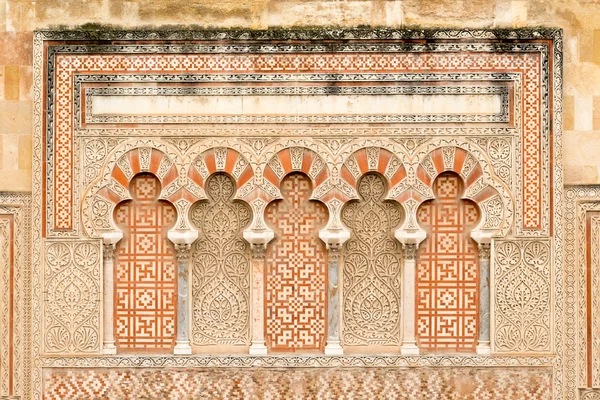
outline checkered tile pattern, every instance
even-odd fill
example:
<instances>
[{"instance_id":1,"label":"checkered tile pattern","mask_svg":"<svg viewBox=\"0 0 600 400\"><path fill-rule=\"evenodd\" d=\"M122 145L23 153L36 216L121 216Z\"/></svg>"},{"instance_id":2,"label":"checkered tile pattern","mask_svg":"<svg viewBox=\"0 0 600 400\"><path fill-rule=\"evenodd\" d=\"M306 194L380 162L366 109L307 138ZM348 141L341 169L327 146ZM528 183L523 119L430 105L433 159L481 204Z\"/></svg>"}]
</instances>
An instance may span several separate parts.
<instances>
[{"instance_id":1,"label":"checkered tile pattern","mask_svg":"<svg viewBox=\"0 0 600 400\"><path fill-rule=\"evenodd\" d=\"M478 210L474 204L460 199L462 192L462 182L460 177L452 173L446 173L439 176L434 183L435 200L428 202L421 206L418 212L419 223L429 232L427 238L419 248L417 264L417 296L416 309L417 331L420 348L426 351L474 351L477 337L478 313L478 253L475 242L468 236L478 219Z\"/></svg>"},{"instance_id":2,"label":"checkered tile pattern","mask_svg":"<svg viewBox=\"0 0 600 400\"><path fill-rule=\"evenodd\" d=\"M175 337L177 262L173 246L167 238L167 231L176 223L176 212L173 206L165 202L157 200L160 192L160 182L151 174L141 174L134 177L131 183L131 193L133 200L120 204L115 212L115 220L124 233L124 238L119 242L115 263L115 289L116 293L115 310L115 325L117 343L120 351L134 350L167 351L171 349Z\"/></svg>"},{"instance_id":3,"label":"checkered tile pattern","mask_svg":"<svg viewBox=\"0 0 600 400\"><path fill-rule=\"evenodd\" d=\"M318 238L318 232L327 224L328 212L325 206L315 201L308 201L312 191L310 181L303 174L289 174L281 183L281 192L284 200L272 203L265 211L265 221L275 232L275 239L269 244L266 256L266 295L265 299L266 319L266 341L270 350L281 351L307 350L311 349L318 350L324 347L326 334L327 284L326 276L327 270L326 251L324 243Z\"/></svg>"},{"instance_id":4,"label":"checkered tile pattern","mask_svg":"<svg viewBox=\"0 0 600 400\"><path fill-rule=\"evenodd\" d=\"M101 400L158 399L172 400L197 399L316 400L360 400L364 399L385 400L549 400L552 396L551 377L553 372L548 368L514 368L492 369L466 368L422 368L416 369L394 368L319 368L273 369L256 368L240 369L228 368L162 369L100 369L46 370L44 378L44 400Z\"/></svg>"}]
</instances>

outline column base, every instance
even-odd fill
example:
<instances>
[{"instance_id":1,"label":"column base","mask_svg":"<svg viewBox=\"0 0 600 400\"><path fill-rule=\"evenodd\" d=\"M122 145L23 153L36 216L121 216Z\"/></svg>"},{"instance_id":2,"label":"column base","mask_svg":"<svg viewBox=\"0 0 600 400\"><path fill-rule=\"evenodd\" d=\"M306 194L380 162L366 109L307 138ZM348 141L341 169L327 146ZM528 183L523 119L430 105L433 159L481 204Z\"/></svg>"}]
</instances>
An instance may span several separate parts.
<instances>
[{"instance_id":1,"label":"column base","mask_svg":"<svg viewBox=\"0 0 600 400\"><path fill-rule=\"evenodd\" d=\"M114 341L109 341L111 342L105 342L103 343L102 354L111 355L116 355L117 353L117 348Z\"/></svg>"},{"instance_id":2,"label":"column base","mask_svg":"<svg viewBox=\"0 0 600 400\"><path fill-rule=\"evenodd\" d=\"M490 343L490 341L478 341L478 345L476 347L476 353L479 355L491 355L492 353Z\"/></svg>"},{"instance_id":3,"label":"column base","mask_svg":"<svg viewBox=\"0 0 600 400\"><path fill-rule=\"evenodd\" d=\"M192 353L192 349L189 341L176 341L176 346L174 347L173 354L176 355L191 355Z\"/></svg>"},{"instance_id":4,"label":"column base","mask_svg":"<svg viewBox=\"0 0 600 400\"><path fill-rule=\"evenodd\" d=\"M251 345L249 349L249 354L252 355L267 355L268 351L264 341L251 341Z\"/></svg>"},{"instance_id":5,"label":"column base","mask_svg":"<svg viewBox=\"0 0 600 400\"><path fill-rule=\"evenodd\" d=\"M404 342L401 346L401 354L404 355L419 355L419 349L417 345L416 346L416 341L412 341L408 342Z\"/></svg>"},{"instance_id":6,"label":"column base","mask_svg":"<svg viewBox=\"0 0 600 400\"><path fill-rule=\"evenodd\" d=\"M343 355L343 348L340 344L340 340L327 340L326 345L324 349L325 355Z\"/></svg>"}]
</instances>

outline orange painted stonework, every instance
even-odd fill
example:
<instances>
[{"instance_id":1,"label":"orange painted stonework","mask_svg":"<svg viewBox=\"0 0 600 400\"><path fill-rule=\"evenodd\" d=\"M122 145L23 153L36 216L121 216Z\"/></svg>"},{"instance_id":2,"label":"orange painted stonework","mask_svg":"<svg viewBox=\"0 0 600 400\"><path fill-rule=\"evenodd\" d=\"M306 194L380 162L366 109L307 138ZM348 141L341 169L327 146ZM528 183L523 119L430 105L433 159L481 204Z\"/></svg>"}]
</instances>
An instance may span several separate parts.
<instances>
[{"instance_id":1,"label":"orange painted stonework","mask_svg":"<svg viewBox=\"0 0 600 400\"><path fill-rule=\"evenodd\" d=\"M158 179L149 174L139 174L133 178L130 187L133 200L120 204L115 211L115 220L125 235L118 245L115 263L115 286L116 290L115 313L115 326L118 349L125 351L169 351L174 343L176 308L177 263L172 242L167 239L167 231L175 224L176 214L174 207L168 203L157 200L160 190Z\"/></svg>"},{"instance_id":2,"label":"orange painted stonework","mask_svg":"<svg viewBox=\"0 0 600 400\"><path fill-rule=\"evenodd\" d=\"M421 224L428 231L428 236L419 248L417 261L416 294L417 298L416 307L417 334L420 348L427 352L438 351L474 351L477 337L478 313L478 254L476 243L468 236L478 219L478 210L474 204L460 199L463 187L460 177L452 173L445 173L438 176L433 186L436 199L423 204L418 211L418 217Z\"/></svg>"},{"instance_id":3,"label":"orange painted stonework","mask_svg":"<svg viewBox=\"0 0 600 400\"><path fill-rule=\"evenodd\" d=\"M284 178L281 184L283 200L272 203L265 212L265 221L275 232L275 238L269 245L265 259L266 269L266 286L265 297L266 307L266 339L268 348L275 351L321 350L325 344L326 333L327 297L327 262L325 246L318 236L319 230L325 226L328 216L327 209L320 203L309 200L311 189L310 181L303 174L294 173Z\"/></svg>"}]
</instances>

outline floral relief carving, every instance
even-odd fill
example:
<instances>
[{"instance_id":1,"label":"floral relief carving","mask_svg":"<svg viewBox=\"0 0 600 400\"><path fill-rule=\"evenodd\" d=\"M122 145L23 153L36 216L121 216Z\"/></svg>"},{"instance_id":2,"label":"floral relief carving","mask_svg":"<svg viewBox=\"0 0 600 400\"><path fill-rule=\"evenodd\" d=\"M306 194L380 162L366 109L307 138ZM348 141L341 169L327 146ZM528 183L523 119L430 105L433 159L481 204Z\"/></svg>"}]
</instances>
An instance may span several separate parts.
<instances>
[{"instance_id":1,"label":"floral relief carving","mask_svg":"<svg viewBox=\"0 0 600 400\"><path fill-rule=\"evenodd\" d=\"M503 352L537 352L550 350L550 248L547 241L507 241L496 243L494 275L495 279L495 343L496 351Z\"/></svg>"},{"instance_id":2,"label":"floral relief carving","mask_svg":"<svg viewBox=\"0 0 600 400\"><path fill-rule=\"evenodd\" d=\"M93 353L99 351L100 339L100 249L98 242L50 242L46 244L45 291L45 312L44 343L46 352L53 353Z\"/></svg>"},{"instance_id":3,"label":"floral relief carving","mask_svg":"<svg viewBox=\"0 0 600 400\"><path fill-rule=\"evenodd\" d=\"M600 389L596 388L592 389L581 389L580 392L580 400L600 400Z\"/></svg>"},{"instance_id":4,"label":"floral relief carving","mask_svg":"<svg viewBox=\"0 0 600 400\"><path fill-rule=\"evenodd\" d=\"M192 344L197 345L215 345L219 344L246 345L249 339L250 275L251 258L249 244L242 238L242 232L252 221L252 213L249 207L243 203L232 200L235 193L235 184L227 174L217 173L210 177L206 186L206 192L209 200L199 203L191 211L191 221L199 231L200 235L194 246L192 268Z\"/></svg>"},{"instance_id":5,"label":"floral relief carving","mask_svg":"<svg viewBox=\"0 0 600 400\"><path fill-rule=\"evenodd\" d=\"M395 227L400 225L402 218L401 205L383 200L386 194L386 186L382 176L370 173L363 176L358 183L358 190L361 200L350 203L342 211L342 220L351 229L352 235L344 246L343 277L344 281L343 324L342 338L345 345L398 345L400 340L401 270L400 245L392 236Z\"/></svg>"}]
</instances>

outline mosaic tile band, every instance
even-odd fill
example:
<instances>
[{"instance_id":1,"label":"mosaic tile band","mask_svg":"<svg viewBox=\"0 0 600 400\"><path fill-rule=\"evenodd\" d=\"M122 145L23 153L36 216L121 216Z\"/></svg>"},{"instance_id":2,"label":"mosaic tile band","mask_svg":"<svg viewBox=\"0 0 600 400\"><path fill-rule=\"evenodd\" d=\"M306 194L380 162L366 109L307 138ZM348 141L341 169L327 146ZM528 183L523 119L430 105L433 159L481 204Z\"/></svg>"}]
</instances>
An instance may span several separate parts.
<instances>
[{"instance_id":1,"label":"mosaic tile band","mask_svg":"<svg viewBox=\"0 0 600 400\"><path fill-rule=\"evenodd\" d=\"M466 400L544 400L552 399L551 370L547 368L527 369L428 368L414 369L393 368L303 369L212 369L159 370L155 369L103 369L77 370L47 369L44 374L44 400L147 399L306 399L322 400L347 399Z\"/></svg>"}]
</instances>

